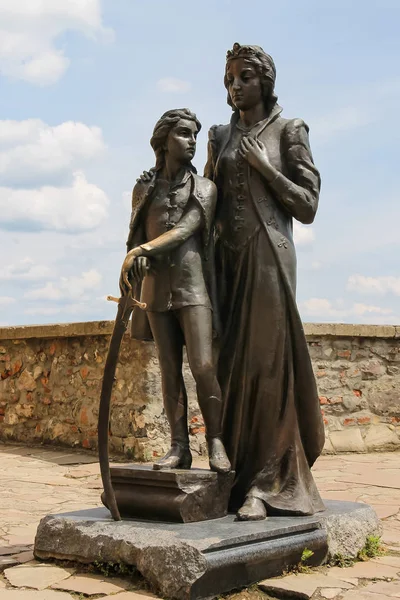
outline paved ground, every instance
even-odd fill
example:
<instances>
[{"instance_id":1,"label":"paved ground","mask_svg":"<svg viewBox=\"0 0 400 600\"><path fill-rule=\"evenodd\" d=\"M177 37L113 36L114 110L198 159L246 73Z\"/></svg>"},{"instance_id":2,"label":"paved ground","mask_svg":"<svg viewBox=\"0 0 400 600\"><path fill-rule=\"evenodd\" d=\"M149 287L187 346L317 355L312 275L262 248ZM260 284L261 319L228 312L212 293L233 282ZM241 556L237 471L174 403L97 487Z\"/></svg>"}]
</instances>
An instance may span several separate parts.
<instances>
[{"instance_id":1,"label":"paved ground","mask_svg":"<svg viewBox=\"0 0 400 600\"><path fill-rule=\"evenodd\" d=\"M98 506L101 487L98 464L93 456L85 454L0 445L0 572L0 600L66 600L87 598L109 600L143 600L151 595L138 577L111 578L67 566L55 566L34 561L32 551L35 532L39 521L44 514ZM232 600L253 600L269 597L273 585L275 597L350 600L383 600L389 598L400 598L400 452L395 453L331 456L321 457L314 470L315 477L324 498L365 502L373 506L382 520L384 529L383 539L388 551L387 555L346 569L323 568L310 574L293 575L260 585L230 596Z\"/></svg>"}]
</instances>

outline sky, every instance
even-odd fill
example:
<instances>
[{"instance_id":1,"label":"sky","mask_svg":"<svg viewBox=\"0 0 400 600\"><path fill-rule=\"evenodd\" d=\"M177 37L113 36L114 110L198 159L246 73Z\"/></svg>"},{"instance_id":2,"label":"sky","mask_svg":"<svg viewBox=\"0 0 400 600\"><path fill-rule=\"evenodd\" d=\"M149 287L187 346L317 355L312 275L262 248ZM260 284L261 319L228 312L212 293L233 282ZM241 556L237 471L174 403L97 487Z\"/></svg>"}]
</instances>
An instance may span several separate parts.
<instances>
[{"instance_id":1,"label":"sky","mask_svg":"<svg viewBox=\"0 0 400 600\"><path fill-rule=\"evenodd\" d=\"M118 296L118 282L128 231L131 189L140 173L155 163L149 140L155 123L164 111L184 106L194 110L203 125L194 162L201 174L206 158L207 132L211 124L228 122L231 115L223 82L226 51L235 43L260 45L273 56L277 69L276 90L286 118L303 118L309 126L314 160L322 175L320 207L312 226L294 225L298 262L298 304L303 321L400 324L400 235L399 172L400 38L398 31L400 8L399 0L256 0L246 3L233 0L0 0L0 326L114 319L117 305L106 301L107 294Z\"/></svg>"}]
</instances>

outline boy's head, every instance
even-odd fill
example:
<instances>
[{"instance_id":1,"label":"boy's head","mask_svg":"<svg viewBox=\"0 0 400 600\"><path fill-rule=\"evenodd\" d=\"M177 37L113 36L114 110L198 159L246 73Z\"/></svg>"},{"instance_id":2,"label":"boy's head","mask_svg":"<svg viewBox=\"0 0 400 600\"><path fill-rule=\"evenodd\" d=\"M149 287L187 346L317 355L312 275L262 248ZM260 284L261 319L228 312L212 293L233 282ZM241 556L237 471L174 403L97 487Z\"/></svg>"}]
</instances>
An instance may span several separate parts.
<instances>
[{"instance_id":1,"label":"boy's head","mask_svg":"<svg viewBox=\"0 0 400 600\"><path fill-rule=\"evenodd\" d=\"M201 125L195 114L188 109L175 109L165 112L155 126L150 143L156 155L156 170L163 168L167 153L171 154L177 161L188 165L194 172L195 169L191 162L195 154L197 133L201 130Z\"/></svg>"}]
</instances>

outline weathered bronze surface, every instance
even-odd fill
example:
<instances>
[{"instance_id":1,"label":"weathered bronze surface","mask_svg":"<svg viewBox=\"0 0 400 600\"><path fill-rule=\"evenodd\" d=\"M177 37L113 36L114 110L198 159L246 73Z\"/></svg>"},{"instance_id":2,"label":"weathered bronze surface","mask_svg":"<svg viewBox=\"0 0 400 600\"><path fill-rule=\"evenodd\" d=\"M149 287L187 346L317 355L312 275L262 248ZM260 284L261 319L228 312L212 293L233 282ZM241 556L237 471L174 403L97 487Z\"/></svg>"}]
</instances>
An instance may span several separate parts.
<instances>
[{"instance_id":1,"label":"weathered bronze surface","mask_svg":"<svg viewBox=\"0 0 400 600\"><path fill-rule=\"evenodd\" d=\"M259 47L235 45L228 53L224 80L233 114L229 125L211 127L209 134L209 151L205 174L217 184L218 198L215 221L216 235L216 267L222 330L218 375L223 394L223 439L236 476L229 507L243 520L263 518L266 514L308 515L325 509L309 470L323 448L324 432L317 391L302 325L296 304L296 258L292 232L292 218L304 223L312 223L317 209L320 185L319 173L314 165L309 144L307 125L300 119L283 119L274 90L276 71L272 58Z\"/></svg>"}]
</instances>

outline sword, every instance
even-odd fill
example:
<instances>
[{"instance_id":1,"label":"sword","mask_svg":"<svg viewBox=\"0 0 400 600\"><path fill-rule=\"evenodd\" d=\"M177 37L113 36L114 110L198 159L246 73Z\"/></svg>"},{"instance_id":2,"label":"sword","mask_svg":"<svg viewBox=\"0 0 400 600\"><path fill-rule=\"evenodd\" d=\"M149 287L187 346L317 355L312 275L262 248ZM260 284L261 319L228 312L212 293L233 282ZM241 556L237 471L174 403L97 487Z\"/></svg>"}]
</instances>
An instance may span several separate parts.
<instances>
[{"instance_id":1,"label":"sword","mask_svg":"<svg viewBox=\"0 0 400 600\"><path fill-rule=\"evenodd\" d=\"M100 399L98 425L98 445L100 469L104 492L105 502L111 513L112 517L115 521L121 520L121 518L111 480L111 475L109 461L109 428L111 401L111 397L120 347L125 332L127 328L130 316L135 306L139 306L142 310L146 308L146 304L140 302L133 298L130 290L127 294L122 294L120 298L111 296L107 296L107 300L117 302L118 308L113 330L108 350L104 371Z\"/></svg>"}]
</instances>

